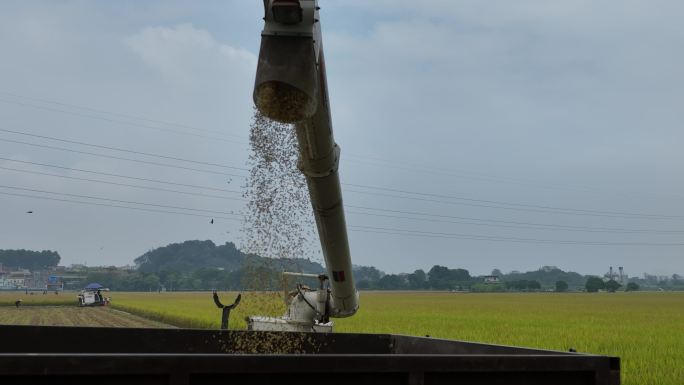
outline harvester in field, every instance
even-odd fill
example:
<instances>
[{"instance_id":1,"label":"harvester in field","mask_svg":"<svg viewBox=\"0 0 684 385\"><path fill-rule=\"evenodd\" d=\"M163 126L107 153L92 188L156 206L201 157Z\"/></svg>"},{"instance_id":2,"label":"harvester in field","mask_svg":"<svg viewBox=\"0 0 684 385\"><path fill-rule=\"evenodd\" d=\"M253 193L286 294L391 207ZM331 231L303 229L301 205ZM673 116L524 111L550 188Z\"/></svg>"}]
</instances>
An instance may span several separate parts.
<instances>
[{"instance_id":1,"label":"harvester in field","mask_svg":"<svg viewBox=\"0 0 684 385\"><path fill-rule=\"evenodd\" d=\"M275 121L294 124L299 146L299 167L306 179L326 267L326 274L319 275L290 273L286 275L319 279L319 289L311 289L300 284L290 298L287 313L281 318L254 316L248 318L248 329L253 330L296 331L332 331L331 318L352 316L359 308L359 298L354 283L340 183L338 172L340 149L334 140L332 127L318 5L315 0L264 0L265 16L253 95L254 102L261 114Z\"/></svg>"},{"instance_id":2,"label":"harvester in field","mask_svg":"<svg viewBox=\"0 0 684 385\"><path fill-rule=\"evenodd\" d=\"M79 292L78 297L78 303L80 307L89 306L104 306L108 304L109 300L103 293L110 290L108 289L98 283L90 283Z\"/></svg>"}]
</instances>

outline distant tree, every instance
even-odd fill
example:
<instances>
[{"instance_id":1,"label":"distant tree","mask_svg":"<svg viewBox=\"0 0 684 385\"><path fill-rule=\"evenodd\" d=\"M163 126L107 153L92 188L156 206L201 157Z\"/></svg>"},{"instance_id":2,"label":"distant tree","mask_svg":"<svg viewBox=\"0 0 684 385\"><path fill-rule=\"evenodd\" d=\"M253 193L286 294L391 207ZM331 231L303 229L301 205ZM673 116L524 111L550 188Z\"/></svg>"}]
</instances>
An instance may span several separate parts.
<instances>
[{"instance_id":1,"label":"distant tree","mask_svg":"<svg viewBox=\"0 0 684 385\"><path fill-rule=\"evenodd\" d=\"M451 290L459 286L470 286L472 278L467 270L458 268L456 269L450 269L444 266L434 265L428 273L428 283L431 288L442 290Z\"/></svg>"},{"instance_id":2,"label":"distant tree","mask_svg":"<svg viewBox=\"0 0 684 385\"><path fill-rule=\"evenodd\" d=\"M408 275L407 279L409 288L414 290L419 289L425 289L427 282L427 276L425 272L421 269L414 271L414 273Z\"/></svg>"},{"instance_id":3,"label":"distant tree","mask_svg":"<svg viewBox=\"0 0 684 385\"><path fill-rule=\"evenodd\" d=\"M180 274L176 272L167 272L165 271L160 273L160 278L168 291L173 291L178 289L178 283L180 279Z\"/></svg>"},{"instance_id":4,"label":"distant tree","mask_svg":"<svg viewBox=\"0 0 684 385\"><path fill-rule=\"evenodd\" d=\"M617 291L622 285L616 281L612 279L605 283L605 287L608 291L613 293Z\"/></svg>"},{"instance_id":5,"label":"distant tree","mask_svg":"<svg viewBox=\"0 0 684 385\"><path fill-rule=\"evenodd\" d=\"M470 289L473 292L504 292L506 288L504 284L500 283L488 284L482 283L478 283L471 286Z\"/></svg>"},{"instance_id":6,"label":"distant tree","mask_svg":"<svg viewBox=\"0 0 684 385\"><path fill-rule=\"evenodd\" d=\"M232 243L227 241L224 245L217 245L210 241L191 240L180 243L175 243L149 251L134 260L135 264L142 273L159 273L163 271L189 272L202 268L214 269L220 268L226 271L234 271L240 269L247 263L254 266L267 265L273 269L317 274L325 270L320 264L306 259L272 259L250 254L245 254Z\"/></svg>"},{"instance_id":7,"label":"distant tree","mask_svg":"<svg viewBox=\"0 0 684 385\"><path fill-rule=\"evenodd\" d=\"M585 284L585 289L586 287L587 292L597 292L602 289L605 289L605 285L604 281L600 278L598 277L592 276L587 279L587 280Z\"/></svg>"},{"instance_id":8,"label":"distant tree","mask_svg":"<svg viewBox=\"0 0 684 385\"><path fill-rule=\"evenodd\" d=\"M573 272L566 272L554 266L543 266L540 269L523 273L514 271L502 277L504 281L534 280L539 282L544 287L554 287L556 281L565 281L569 287L580 287L585 284L586 278L580 274Z\"/></svg>"},{"instance_id":9,"label":"distant tree","mask_svg":"<svg viewBox=\"0 0 684 385\"><path fill-rule=\"evenodd\" d=\"M459 268L451 270L450 269L451 277L452 279L457 282L466 282L471 280L471 277L468 270Z\"/></svg>"},{"instance_id":10,"label":"distant tree","mask_svg":"<svg viewBox=\"0 0 684 385\"><path fill-rule=\"evenodd\" d=\"M148 274L143 280L144 285L146 290L153 290L153 291L158 289L160 284L160 280L158 276L156 274L152 273L153 274Z\"/></svg>"},{"instance_id":11,"label":"distant tree","mask_svg":"<svg viewBox=\"0 0 684 385\"><path fill-rule=\"evenodd\" d=\"M568 290L568 284L564 281L556 281L555 288L556 286L556 292L564 292Z\"/></svg>"},{"instance_id":12,"label":"distant tree","mask_svg":"<svg viewBox=\"0 0 684 385\"><path fill-rule=\"evenodd\" d=\"M223 271L218 269L201 268L193 272L192 275L193 278L201 280L203 283L203 288L221 289L226 287L229 282L226 281L227 276L230 272ZM272 271L263 271L264 276L262 277L267 279L272 276ZM263 268L258 270L263 270Z\"/></svg>"},{"instance_id":13,"label":"distant tree","mask_svg":"<svg viewBox=\"0 0 684 385\"><path fill-rule=\"evenodd\" d=\"M34 251L21 249L19 250L0 250L0 264L6 267L21 268L32 270L39 270L51 267L57 266L61 260L60 256L57 252L48 250L38 251Z\"/></svg>"},{"instance_id":14,"label":"distant tree","mask_svg":"<svg viewBox=\"0 0 684 385\"><path fill-rule=\"evenodd\" d=\"M407 284L405 280L401 276L393 274L389 274L382 277L378 282L378 288L384 290L399 290L407 288Z\"/></svg>"},{"instance_id":15,"label":"distant tree","mask_svg":"<svg viewBox=\"0 0 684 385\"><path fill-rule=\"evenodd\" d=\"M640 287L637 283L633 282L629 282L626 287L626 291L637 291L641 288Z\"/></svg>"},{"instance_id":16,"label":"distant tree","mask_svg":"<svg viewBox=\"0 0 684 385\"><path fill-rule=\"evenodd\" d=\"M541 289L541 285L538 281L534 280L519 280L515 281L505 281L505 288L510 290L521 291L532 291Z\"/></svg>"},{"instance_id":17,"label":"distant tree","mask_svg":"<svg viewBox=\"0 0 684 385\"><path fill-rule=\"evenodd\" d=\"M364 280L359 280L356 285L358 290L367 290L372 288L371 283L370 281L363 279Z\"/></svg>"},{"instance_id":18,"label":"distant tree","mask_svg":"<svg viewBox=\"0 0 684 385\"><path fill-rule=\"evenodd\" d=\"M500 269L496 268L491 271L491 275L494 276L502 277L503 275L503 274Z\"/></svg>"},{"instance_id":19,"label":"distant tree","mask_svg":"<svg viewBox=\"0 0 684 385\"><path fill-rule=\"evenodd\" d=\"M355 280L359 281L364 280L371 282L375 282L379 281L384 274L383 272L372 266L353 266L353 272Z\"/></svg>"},{"instance_id":20,"label":"distant tree","mask_svg":"<svg viewBox=\"0 0 684 385\"><path fill-rule=\"evenodd\" d=\"M443 290L447 290L453 288L449 278L449 269L444 266L434 265L428 273L428 278L429 286L434 289Z\"/></svg>"}]
</instances>

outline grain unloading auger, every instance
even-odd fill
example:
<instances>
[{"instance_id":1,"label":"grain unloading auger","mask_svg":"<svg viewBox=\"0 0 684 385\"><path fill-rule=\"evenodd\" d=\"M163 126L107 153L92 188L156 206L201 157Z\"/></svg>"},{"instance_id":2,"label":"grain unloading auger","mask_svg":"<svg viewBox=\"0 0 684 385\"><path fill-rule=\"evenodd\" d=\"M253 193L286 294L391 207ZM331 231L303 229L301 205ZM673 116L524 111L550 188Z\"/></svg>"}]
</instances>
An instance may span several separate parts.
<instances>
[{"instance_id":1,"label":"grain unloading auger","mask_svg":"<svg viewBox=\"0 0 684 385\"><path fill-rule=\"evenodd\" d=\"M294 124L299 146L299 167L306 179L326 267L327 274L313 275L290 273L285 274L319 278L320 287L315 290L298 285L286 314L279 318L254 316L248 318L248 329L254 330L311 331L332 331L331 318L352 316L357 310L359 305L357 292L354 283L338 170L340 151L333 136L317 0L264 0L265 17L253 96L257 108L266 117L281 122Z\"/></svg>"}]
</instances>

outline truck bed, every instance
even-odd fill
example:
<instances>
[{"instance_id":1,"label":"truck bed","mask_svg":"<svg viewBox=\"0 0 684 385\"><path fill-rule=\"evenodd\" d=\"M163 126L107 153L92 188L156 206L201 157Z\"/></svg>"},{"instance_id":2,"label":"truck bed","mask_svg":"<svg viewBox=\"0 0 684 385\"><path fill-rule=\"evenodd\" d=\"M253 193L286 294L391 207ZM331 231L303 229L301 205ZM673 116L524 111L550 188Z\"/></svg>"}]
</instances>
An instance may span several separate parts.
<instances>
[{"instance_id":1,"label":"truck bed","mask_svg":"<svg viewBox=\"0 0 684 385\"><path fill-rule=\"evenodd\" d=\"M234 331L185 329L140 329L79 327L0 326L0 384L42 384L46 383L101 384L287 384L318 383L328 385L435 384L561 384L619 385L619 358L438 339L385 334L346 334Z\"/></svg>"}]
</instances>

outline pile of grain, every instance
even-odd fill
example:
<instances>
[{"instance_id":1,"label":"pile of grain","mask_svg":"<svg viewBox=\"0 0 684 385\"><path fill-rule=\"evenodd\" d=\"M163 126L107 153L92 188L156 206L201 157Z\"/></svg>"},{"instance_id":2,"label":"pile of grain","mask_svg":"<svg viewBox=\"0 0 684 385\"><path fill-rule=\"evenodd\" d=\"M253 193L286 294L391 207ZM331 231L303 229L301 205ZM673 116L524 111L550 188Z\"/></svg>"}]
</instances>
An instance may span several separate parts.
<instances>
[{"instance_id":1,"label":"pile of grain","mask_svg":"<svg viewBox=\"0 0 684 385\"><path fill-rule=\"evenodd\" d=\"M207 344L217 346L222 352L230 354L314 354L320 351L322 345L316 336L302 333L260 332L256 333L226 334L218 333L212 336L211 340L207 341Z\"/></svg>"}]
</instances>

